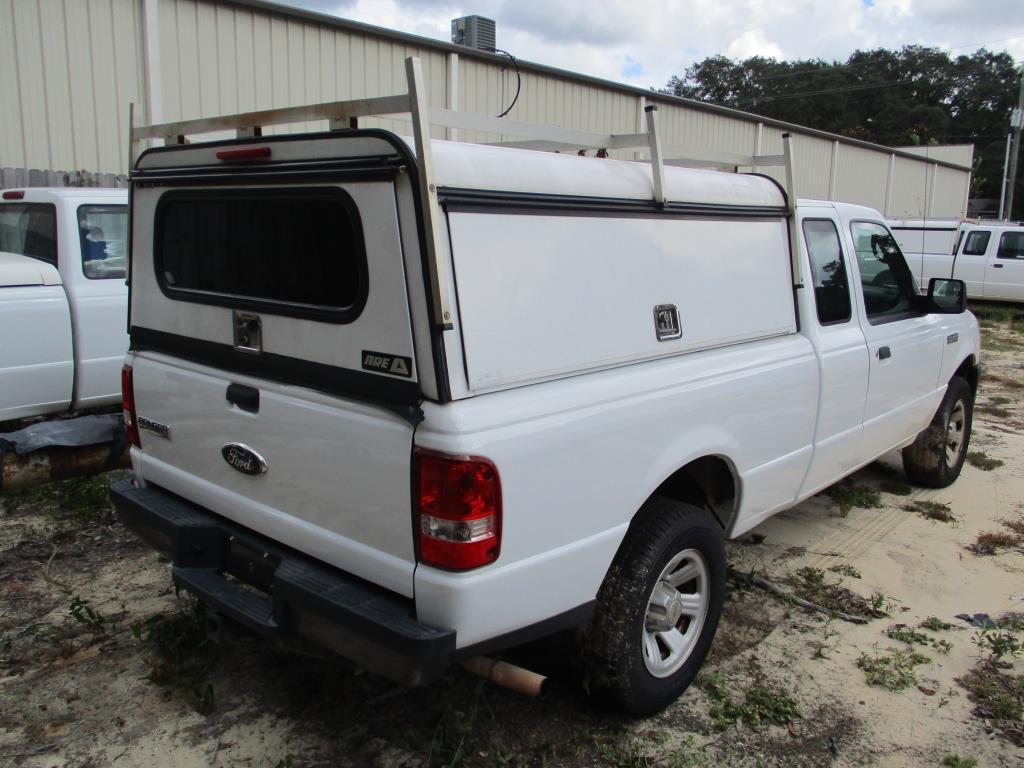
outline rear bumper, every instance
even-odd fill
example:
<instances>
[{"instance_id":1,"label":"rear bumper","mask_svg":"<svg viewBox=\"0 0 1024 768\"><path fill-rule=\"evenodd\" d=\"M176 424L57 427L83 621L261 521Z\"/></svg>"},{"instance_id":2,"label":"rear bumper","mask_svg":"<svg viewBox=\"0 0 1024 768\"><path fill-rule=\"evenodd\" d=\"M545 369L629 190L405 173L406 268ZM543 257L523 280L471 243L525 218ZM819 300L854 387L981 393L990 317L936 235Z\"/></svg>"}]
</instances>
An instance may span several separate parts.
<instances>
[{"instance_id":1,"label":"rear bumper","mask_svg":"<svg viewBox=\"0 0 1024 768\"><path fill-rule=\"evenodd\" d=\"M456 632L434 628L416 621L413 602L282 547L177 496L151 485L140 489L127 479L111 487L111 497L120 520L145 542L171 559L173 582L196 595L204 604L263 636L290 646L300 641L338 654L371 671L406 685L426 684L438 678L455 659ZM239 581L255 587L258 592L239 585Z\"/></svg>"}]
</instances>

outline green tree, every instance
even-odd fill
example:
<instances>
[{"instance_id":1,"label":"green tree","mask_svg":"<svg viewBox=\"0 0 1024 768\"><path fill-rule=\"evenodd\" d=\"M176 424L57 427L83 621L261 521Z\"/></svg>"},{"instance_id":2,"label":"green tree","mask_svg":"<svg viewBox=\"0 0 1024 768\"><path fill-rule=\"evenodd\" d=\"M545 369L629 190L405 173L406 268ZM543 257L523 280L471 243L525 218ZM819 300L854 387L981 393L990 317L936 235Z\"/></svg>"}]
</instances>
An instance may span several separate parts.
<instances>
[{"instance_id":1,"label":"green tree","mask_svg":"<svg viewBox=\"0 0 1024 768\"><path fill-rule=\"evenodd\" d=\"M906 46L897 51L883 49L855 50L844 63L817 59L782 61L757 56L738 62L722 56L709 57L688 67L681 77L672 76L663 92L752 112L767 117L890 146L974 143L976 168L971 191L976 197L999 197L1010 112L1015 104L1019 74L1009 53L984 50L954 58L940 49L921 46ZM1019 174L1016 213L1024 211L1024 174Z\"/></svg>"}]
</instances>

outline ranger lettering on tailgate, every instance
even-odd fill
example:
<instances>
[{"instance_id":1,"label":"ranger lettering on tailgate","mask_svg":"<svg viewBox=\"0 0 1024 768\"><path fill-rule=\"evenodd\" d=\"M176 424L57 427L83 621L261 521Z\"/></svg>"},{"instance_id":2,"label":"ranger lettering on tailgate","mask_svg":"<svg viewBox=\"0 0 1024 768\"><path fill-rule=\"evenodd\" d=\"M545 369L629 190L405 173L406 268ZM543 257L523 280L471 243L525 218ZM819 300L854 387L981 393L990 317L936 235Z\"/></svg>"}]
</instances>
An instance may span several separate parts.
<instances>
[{"instance_id":1,"label":"ranger lettering on tailgate","mask_svg":"<svg viewBox=\"0 0 1024 768\"><path fill-rule=\"evenodd\" d=\"M362 368L373 371L381 372L404 377L411 378L412 364L411 358L363 350L362 355Z\"/></svg>"}]
</instances>

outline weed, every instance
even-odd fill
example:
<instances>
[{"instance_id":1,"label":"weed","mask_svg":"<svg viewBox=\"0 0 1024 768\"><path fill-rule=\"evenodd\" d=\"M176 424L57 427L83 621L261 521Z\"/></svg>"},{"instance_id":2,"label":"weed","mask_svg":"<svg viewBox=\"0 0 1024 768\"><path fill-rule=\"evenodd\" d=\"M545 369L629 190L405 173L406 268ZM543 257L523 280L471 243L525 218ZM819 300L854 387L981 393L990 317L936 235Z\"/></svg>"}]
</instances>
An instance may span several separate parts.
<instances>
[{"instance_id":1,"label":"weed","mask_svg":"<svg viewBox=\"0 0 1024 768\"><path fill-rule=\"evenodd\" d=\"M1000 519L998 522L1004 527L1011 531L1023 540L1024 538L1024 516L1012 520Z\"/></svg>"},{"instance_id":2,"label":"weed","mask_svg":"<svg viewBox=\"0 0 1024 768\"><path fill-rule=\"evenodd\" d=\"M1013 743L1020 745L1024 744L1024 676L1012 676L1003 671L1003 663L992 658L988 658L978 663L965 675L957 679L958 683L966 689L971 700L976 705L973 714L985 720L998 732Z\"/></svg>"},{"instance_id":3,"label":"weed","mask_svg":"<svg viewBox=\"0 0 1024 768\"><path fill-rule=\"evenodd\" d=\"M839 506L841 516L846 517L850 510L855 507L866 509L878 508L882 506L880 494L873 489L844 481L829 488L826 492Z\"/></svg>"},{"instance_id":4,"label":"weed","mask_svg":"<svg viewBox=\"0 0 1024 768\"><path fill-rule=\"evenodd\" d=\"M859 579L863 577L860 571L852 565L844 563L833 566L828 569L831 572L850 577Z\"/></svg>"},{"instance_id":5,"label":"weed","mask_svg":"<svg viewBox=\"0 0 1024 768\"><path fill-rule=\"evenodd\" d=\"M990 458L984 451L972 451L967 453L967 460L971 465L984 471L990 471L1004 465L1004 461L997 459Z\"/></svg>"},{"instance_id":6,"label":"weed","mask_svg":"<svg viewBox=\"0 0 1024 768\"><path fill-rule=\"evenodd\" d=\"M785 690L770 688L766 686L754 686L745 694L743 703L737 703L725 695L712 706L710 713L717 730L724 730L740 721L755 727L763 723L785 725L800 717L799 706L795 699Z\"/></svg>"},{"instance_id":7,"label":"weed","mask_svg":"<svg viewBox=\"0 0 1024 768\"><path fill-rule=\"evenodd\" d=\"M937 617L933 616L929 616L924 621L919 624L919 628L927 629L934 632L939 631L945 631L953 629L955 625L943 621Z\"/></svg>"},{"instance_id":8,"label":"weed","mask_svg":"<svg viewBox=\"0 0 1024 768\"><path fill-rule=\"evenodd\" d=\"M792 574L792 581L796 595L833 611L863 616L879 616L884 612L885 599L883 595L880 602L869 601L837 582L830 582L826 577L825 572L818 568L804 567Z\"/></svg>"},{"instance_id":9,"label":"weed","mask_svg":"<svg viewBox=\"0 0 1024 768\"><path fill-rule=\"evenodd\" d=\"M814 658L823 659L829 658L828 651L831 650L830 640L839 634L838 630L834 629L832 625L833 620L830 616L823 628L823 636L821 640L814 641L813 645L814 649Z\"/></svg>"},{"instance_id":10,"label":"weed","mask_svg":"<svg viewBox=\"0 0 1024 768\"><path fill-rule=\"evenodd\" d=\"M991 405L999 406L1013 403L1013 399L1005 396L998 395L996 396L990 396L988 399L988 403Z\"/></svg>"},{"instance_id":11,"label":"weed","mask_svg":"<svg viewBox=\"0 0 1024 768\"><path fill-rule=\"evenodd\" d=\"M199 714L208 714L213 710L214 692L208 676L217 661L217 649L206 633L204 608L196 601L190 599L186 608L171 616L157 615L132 625L132 633L153 652L154 658L149 660L151 682L182 692Z\"/></svg>"},{"instance_id":12,"label":"weed","mask_svg":"<svg viewBox=\"0 0 1024 768\"><path fill-rule=\"evenodd\" d=\"M884 492L901 496L909 496L913 491L913 487L909 484L905 482L897 480L885 480L880 483L880 489Z\"/></svg>"},{"instance_id":13,"label":"weed","mask_svg":"<svg viewBox=\"0 0 1024 768\"><path fill-rule=\"evenodd\" d=\"M69 617L79 624L86 627L95 633L100 634L105 632L108 619L101 613L90 605L90 603L76 594L71 601L68 612Z\"/></svg>"},{"instance_id":14,"label":"weed","mask_svg":"<svg viewBox=\"0 0 1024 768\"><path fill-rule=\"evenodd\" d=\"M1012 532L1000 531L986 531L978 534L975 542L967 547L971 551L978 555L993 555L1001 549L1014 547L1021 543L1021 537Z\"/></svg>"},{"instance_id":15,"label":"weed","mask_svg":"<svg viewBox=\"0 0 1024 768\"><path fill-rule=\"evenodd\" d=\"M293 754L287 754L276 762L274 768L293 768L294 762Z\"/></svg>"},{"instance_id":16,"label":"weed","mask_svg":"<svg viewBox=\"0 0 1024 768\"><path fill-rule=\"evenodd\" d=\"M976 768L978 762L976 758L970 757L962 757L958 754L947 754L943 760L942 765L948 768Z\"/></svg>"},{"instance_id":17,"label":"weed","mask_svg":"<svg viewBox=\"0 0 1024 768\"><path fill-rule=\"evenodd\" d=\"M927 519L949 523L954 523L958 521L958 518L952 514L950 506L944 503L927 500L916 500L906 503L901 507L906 511L913 512L919 514Z\"/></svg>"},{"instance_id":18,"label":"weed","mask_svg":"<svg viewBox=\"0 0 1024 768\"><path fill-rule=\"evenodd\" d=\"M917 678L913 668L918 665L928 663L931 659L913 650L907 651L895 649L886 654L872 657L864 653L857 659L857 666L864 671L869 685L885 688L892 691L899 691L909 687L917 682Z\"/></svg>"},{"instance_id":19,"label":"weed","mask_svg":"<svg viewBox=\"0 0 1024 768\"><path fill-rule=\"evenodd\" d=\"M979 629L972 641L978 645L979 650L987 654L991 659L998 660L1006 656L1018 657L1023 647L1013 628L1001 627L997 624L995 628L986 626Z\"/></svg>"}]
</instances>

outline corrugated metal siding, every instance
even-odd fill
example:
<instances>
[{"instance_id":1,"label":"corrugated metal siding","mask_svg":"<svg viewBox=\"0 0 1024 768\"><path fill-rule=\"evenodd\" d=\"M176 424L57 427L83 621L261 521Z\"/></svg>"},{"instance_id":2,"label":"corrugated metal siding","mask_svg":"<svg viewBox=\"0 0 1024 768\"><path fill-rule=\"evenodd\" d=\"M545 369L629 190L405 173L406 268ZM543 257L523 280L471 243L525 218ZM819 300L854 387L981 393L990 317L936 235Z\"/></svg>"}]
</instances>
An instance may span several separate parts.
<instances>
[{"instance_id":1,"label":"corrugated metal siding","mask_svg":"<svg viewBox=\"0 0 1024 768\"><path fill-rule=\"evenodd\" d=\"M461 111L494 116L506 108L515 94L516 76L510 63L459 55L455 83L449 84L451 67L446 50L290 13L209 0L0 0L0 166L124 173L127 163L127 104L135 101L145 113L149 95L158 102L149 122L164 122L238 112L406 92L405 57L420 56L432 107L456 106ZM659 103L658 122L663 144L743 154L757 151L758 120L713 112L548 71L522 70L522 90L509 118L599 133L631 133L643 130L642 102L647 98ZM832 140L793 131L797 190L802 197L828 198L834 184L836 199L882 208L888 199L890 215L958 216L962 211L970 175L947 167L925 172L925 163L896 157L889 182L890 153L840 142L834 168ZM146 6L157 10L149 26L158 44L149 53L155 65L152 94L146 94L143 18ZM919 149L947 161L970 162L970 146ZM763 125L760 150L764 154L782 153L781 129ZM363 120L360 125L410 134L409 120ZM496 141L522 137L461 131L459 140ZM323 122L273 129L291 132L324 129ZM614 151L613 156L632 159L646 152ZM781 181L781 168L760 168ZM433 128L432 136L444 138L444 128Z\"/></svg>"},{"instance_id":2,"label":"corrugated metal siding","mask_svg":"<svg viewBox=\"0 0 1024 768\"><path fill-rule=\"evenodd\" d=\"M840 148L837 167L836 200L868 206L884 212L890 155L856 147L845 146Z\"/></svg>"},{"instance_id":3,"label":"corrugated metal siding","mask_svg":"<svg viewBox=\"0 0 1024 768\"><path fill-rule=\"evenodd\" d=\"M123 173L127 163L127 140L128 104L143 102L142 35L138 0L0 0L0 165L50 170L60 169Z\"/></svg>"},{"instance_id":4,"label":"corrugated metal siding","mask_svg":"<svg viewBox=\"0 0 1024 768\"><path fill-rule=\"evenodd\" d=\"M896 218L911 218L934 213L926 208L928 202L932 175L927 164L900 157L895 157L893 181L887 215Z\"/></svg>"}]
</instances>

